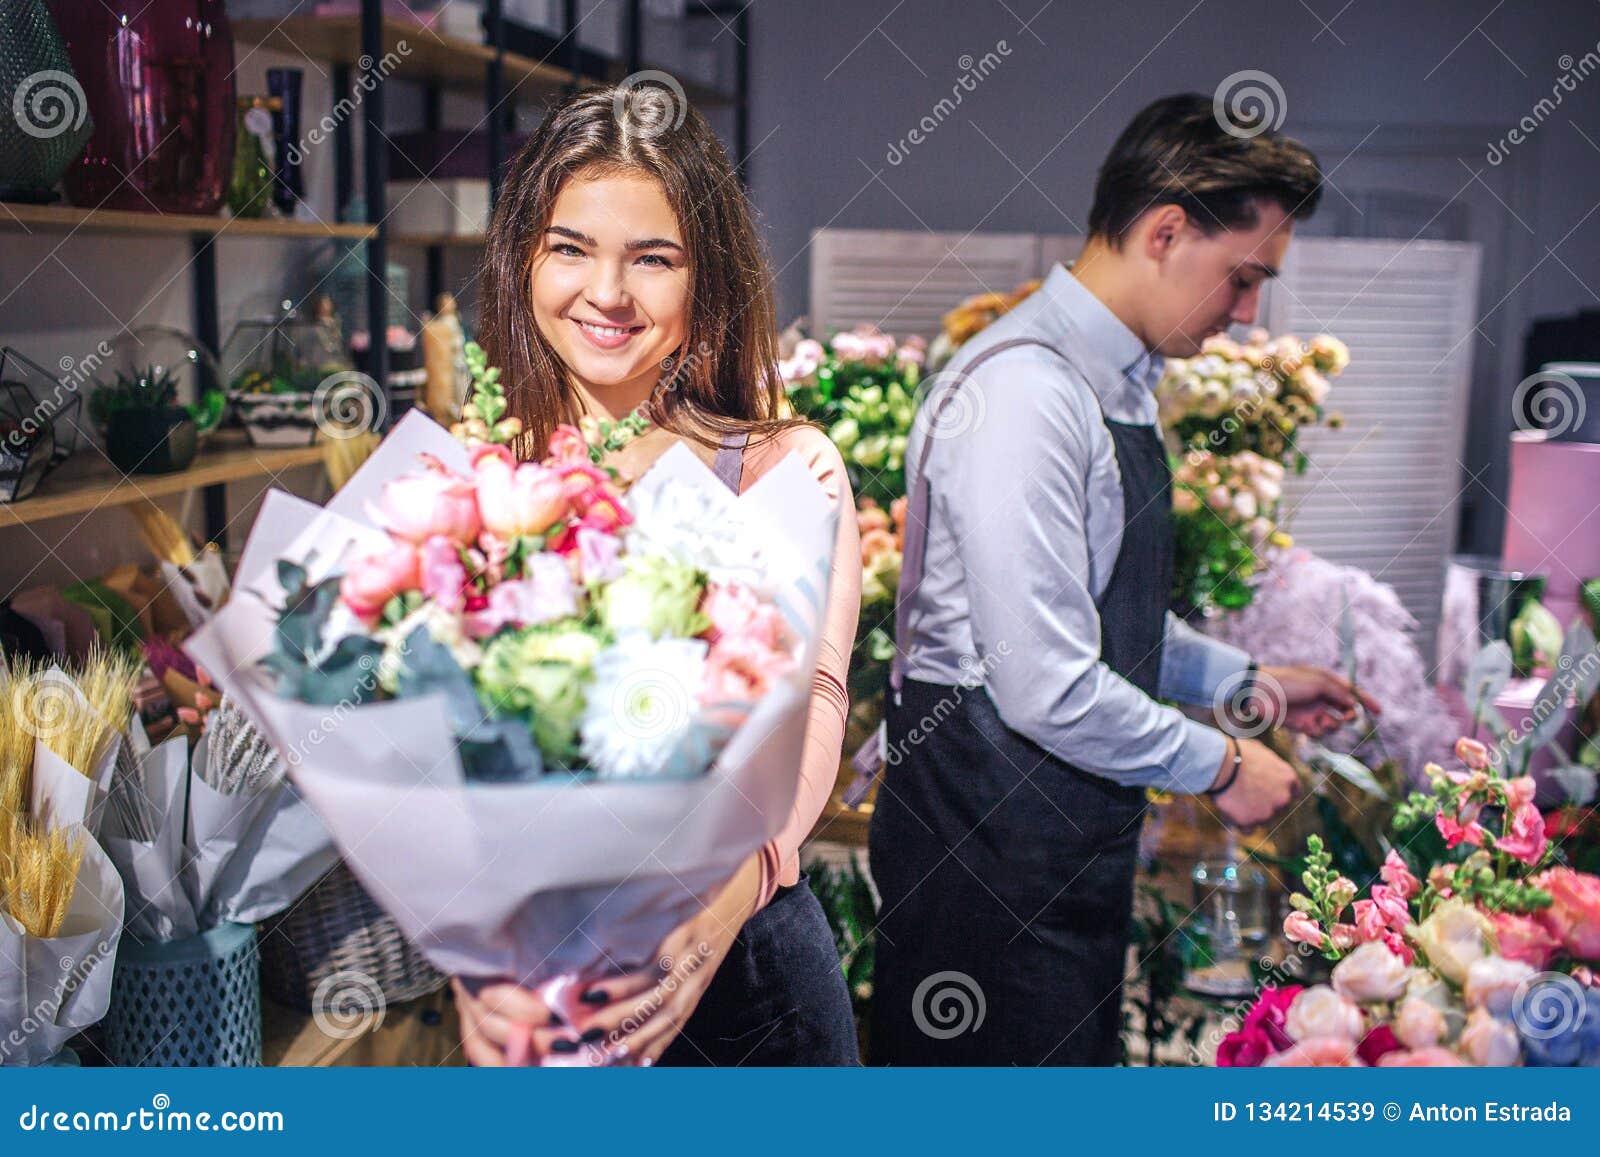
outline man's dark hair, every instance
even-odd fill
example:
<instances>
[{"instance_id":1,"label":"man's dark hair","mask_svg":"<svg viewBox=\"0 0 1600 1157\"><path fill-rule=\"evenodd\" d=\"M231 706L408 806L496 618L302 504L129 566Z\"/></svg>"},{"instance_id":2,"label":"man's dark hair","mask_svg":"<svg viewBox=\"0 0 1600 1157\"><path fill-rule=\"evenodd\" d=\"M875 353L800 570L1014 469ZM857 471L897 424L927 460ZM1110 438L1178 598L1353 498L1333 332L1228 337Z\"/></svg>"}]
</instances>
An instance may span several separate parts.
<instances>
[{"instance_id":1,"label":"man's dark hair","mask_svg":"<svg viewBox=\"0 0 1600 1157\"><path fill-rule=\"evenodd\" d=\"M1310 217L1320 198L1322 175L1315 156L1302 144L1268 129L1258 113L1216 107L1212 98L1196 94L1182 94L1159 99L1140 112L1117 139L1098 174L1088 230L1117 247L1140 214L1161 204L1175 204L1183 208L1194 225L1206 235L1256 225L1259 199L1277 202L1294 220Z\"/></svg>"}]
</instances>

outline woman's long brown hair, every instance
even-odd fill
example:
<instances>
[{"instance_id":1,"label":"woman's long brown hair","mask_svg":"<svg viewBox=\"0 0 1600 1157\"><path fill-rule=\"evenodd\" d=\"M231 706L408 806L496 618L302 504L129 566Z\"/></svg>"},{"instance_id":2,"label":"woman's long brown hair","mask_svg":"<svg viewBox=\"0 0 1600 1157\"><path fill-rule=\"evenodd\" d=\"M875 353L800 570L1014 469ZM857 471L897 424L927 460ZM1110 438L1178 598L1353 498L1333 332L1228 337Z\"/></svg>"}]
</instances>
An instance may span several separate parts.
<instances>
[{"instance_id":1,"label":"woman's long brown hair","mask_svg":"<svg viewBox=\"0 0 1600 1157\"><path fill-rule=\"evenodd\" d=\"M778 372L774 313L768 265L745 194L721 144L703 117L677 94L655 85L620 85L580 90L550 111L531 140L510 163L488 235L482 285L481 340L491 364L500 367L511 414L522 420L526 447L538 453L558 423L575 423L581 412L566 366L534 322L529 271L549 226L559 190L573 176L623 172L644 173L659 181L679 224L688 254L691 291L686 343L668 362L650 403L654 420L679 436L715 446L725 434L748 431L763 438L791 423L779 417L784 390Z\"/></svg>"}]
</instances>

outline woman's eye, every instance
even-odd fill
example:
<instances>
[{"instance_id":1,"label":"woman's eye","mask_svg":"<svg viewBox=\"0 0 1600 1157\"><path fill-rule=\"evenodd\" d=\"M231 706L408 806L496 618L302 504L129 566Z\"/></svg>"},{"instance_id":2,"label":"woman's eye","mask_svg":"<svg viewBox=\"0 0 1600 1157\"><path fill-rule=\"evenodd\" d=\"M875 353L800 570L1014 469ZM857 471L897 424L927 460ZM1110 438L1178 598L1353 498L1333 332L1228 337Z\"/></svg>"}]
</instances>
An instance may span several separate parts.
<instances>
[{"instance_id":1,"label":"woman's eye","mask_svg":"<svg viewBox=\"0 0 1600 1157\"><path fill-rule=\"evenodd\" d=\"M672 268L671 262L666 258L659 254L647 254L640 258L641 262L655 265L659 267L668 268Z\"/></svg>"},{"instance_id":2,"label":"woman's eye","mask_svg":"<svg viewBox=\"0 0 1600 1157\"><path fill-rule=\"evenodd\" d=\"M571 243L556 243L551 248L552 252L565 256L583 256L583 251Z\"/></svg>"}]
</instances>

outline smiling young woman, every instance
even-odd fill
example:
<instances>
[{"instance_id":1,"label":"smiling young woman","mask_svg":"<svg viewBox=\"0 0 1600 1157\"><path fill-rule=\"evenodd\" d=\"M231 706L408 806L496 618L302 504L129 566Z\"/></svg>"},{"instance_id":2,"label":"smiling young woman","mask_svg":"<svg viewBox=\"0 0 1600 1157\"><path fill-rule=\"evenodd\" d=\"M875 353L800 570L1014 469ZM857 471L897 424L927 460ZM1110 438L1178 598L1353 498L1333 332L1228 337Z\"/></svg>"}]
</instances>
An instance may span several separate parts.
<instances>
[{"instance_id":1,"label":"smiling young woman","mask_svg":"<svg viewBox=\"0 0 1600 1157\"><path fill-rule=\"evenodd\" d=\"M603 1046L602 1061L649 1064L858 1064L850 1002L833 940L820 906L799 873L798 846L819 816L837 773L846 715L845 670L860 611L859 541L845 465L824 432L781 416L771 277L740 182L705 119L658 87L585 90L556 107L509 169L488 239L483 285L483 345L502 375L511 414L522 420L526 447L543 447L557 424L632 417L633 436L606 463L635 478L676 441L688 443L735 491L743 491L790 453L798 454L841 510L830 591L795 800L781 832L662 944L655 957L667 967L598 980L559 1016L540 994L509 981L472 991L457 983L465 1052L474 1065L517 1064Z\"/></svg>"}]
</instances>

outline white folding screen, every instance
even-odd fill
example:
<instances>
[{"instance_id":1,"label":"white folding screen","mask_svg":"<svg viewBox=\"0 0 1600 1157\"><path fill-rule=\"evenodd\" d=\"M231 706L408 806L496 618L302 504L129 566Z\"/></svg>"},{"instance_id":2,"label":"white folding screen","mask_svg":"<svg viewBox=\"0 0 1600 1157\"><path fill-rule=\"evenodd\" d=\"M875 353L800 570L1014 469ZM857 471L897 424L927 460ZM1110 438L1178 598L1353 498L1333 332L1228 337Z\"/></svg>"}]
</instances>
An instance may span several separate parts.
<instances>
[{"instance_id":1,"label":"white folding screen","mask_svg":"<svg viewBox=\"0 0 1600 1157\"><path fill-rule=\"evenodd\" d=\"M933 233L918 231L822 229L814 231L811 248L810 331L819 335L867 322L899 337L918 335L931 339L939 332L941 316L970 295L991 291L1011 292L1018 284L1040 275L1038 235L1025 233Z\"/></svg>"},{"instance_id":2,"label":"white folding screen","mask_svg":"<svg viewBox=\"0 0 1600 1157\"><path fill-rule=\"evenodd\" d=\"M1431 655L1440 610L1445 560L1454 550L1480 266L1480 247L1471 243L1303 238L1291 244L1282 277L1266 289L1261 322L1275 334L1331 332L1350 347L1352 363L1335 384L1328 405L1345 419L1342 428L1307 431L1301 442L1312 462L1308 472L1285 487L1289 529L1297 542L1332 560L1359 567L1393 586L1420 625L1417 641L1423 655Z\"/></svg>"}]
</instances>

